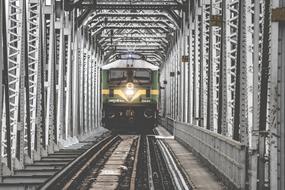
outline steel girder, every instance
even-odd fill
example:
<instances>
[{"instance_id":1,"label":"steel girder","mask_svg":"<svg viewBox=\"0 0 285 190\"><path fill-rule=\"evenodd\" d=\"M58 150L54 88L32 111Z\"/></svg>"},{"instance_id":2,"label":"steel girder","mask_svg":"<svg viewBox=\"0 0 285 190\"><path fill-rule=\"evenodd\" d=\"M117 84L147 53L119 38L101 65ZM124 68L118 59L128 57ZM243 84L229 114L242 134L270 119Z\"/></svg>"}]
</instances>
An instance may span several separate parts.
<instances>
[{"instance_id":1,"label":"steel girder","mask_svg":"<svg viewBox=\"0 0 285 190\"><path fill-rule=\"evenodd\" d=\"M6 117L4 117L4 120L11 120L6 127L7 138L3 141L6 142L6 148L11 147L11 152L7 151L4 151L3 159L7 158L6 162L10 170L13 170L13 166L21 160L22 162L23 156L23 152L20 152L20 147L17 146L17 142L20 142L22 149L24 125L25 124L23 120L25 111L24 109L25 103L24 94L23 77L25 73L25 62L21 58L25 52L21 48L25 45L22 41L23 31L21 27L21 23L23 23L23 18L25 18L23 11L23 7L25 4L18 1L13 1L8 4L8 8L7 12L8 18L7 28L8 52L8 95L7 93L4 95L9 97L8 102L4 106L9 108L9 115L6 111ZM17 164L18 169L21 165ZM20 118L20 120L17 119ZM10 137L7 136L10 135Z\"/></svg>"},{"instance_id":2,"label":"steel girder","mask_svg":"<svg viewBox=\"0 0 285 190\"><path fill-rule=\"evenodd\" d=\"M104 24L106 27L110 23L114 24L115 26L119 24L126 25L131 23L132 25L134 24L153 25L160 26L162 28L167 29L164 31L171 32L171 28L173 28L174 27L169 27L169 24L164 20L151 20L143 19L145 20L127 19L116 19L108 20L110 19L103 21L99 21L90 26L90 30L96 30L96 29L104 27Z\"/></svg>"},{"instance_id":3,"label":"steel girder","mask_svg":"<svg viewBox=\"0 0 285 190\"><path fill-rule=\"evenodd\" d=\"M100 71L99 67L103 60L101 51L95 43L95 39L81 34L75 24L76 11L67 13L59 8L64 6L52 0L50 6L41 0L31 0L27 1L9 0L8 5L5 0L0 2L1 24L0 44L1 48L0 53L1 64L0 69L3 74L0 81L3 87L0 91L0 113L1 117L0 134L1 143L0 148L0 176L13 175L13 171L20 168L58 149L62 144L67 145L75 142L76 137L88 134L100 124ZM79 123L78 112L85 119L84 126ZM80 83L84 84L83 90L78 89ZM56 9L61 14L55 14ZM80 95L84 99L79 99Z\"/></svg>"},{"instance_id":4,"label":"steel girder","mask_svg":"<svg viewBox=\"0 0 285 190\"><path fill-rule=\"evenodd\" d=\"M276 106L273 112L277 112L276 121L273 116L270 123L272 123L274 127L271 129L271 133L270 137L272 140L270 151L271 152L270 159L270 183L272 189L284 189L285 187L285 134L284 122L285 120L285 103L284 99L285 93L285 63L285 56L284 52L285 42L283 39L285 39L285 27L284 23L280 22L272 21L272 46L277 47L274 45L278 43L278 48L279 49L272 54L272 63L278 63L277 69L270 74L273 77L277 71L277 81L274 76L275 85L277 85L277 91L277 99L274 98L276 94L271 94L271 100L274 102ZM272 6L275 10L279 8L284 8L284 1L280 0L274 1ZM273 93L274 89L273 87L271 91ZM277 153L277 157L275 156Z\"/></svg>"},{"instance_id":5,"label":"steel girder","mask_svg":"<svg viewBox=\"0 0 285 190\"><path fill-rule=\"evenodd\" d=\"M207 128L210 128L211 131L215 131L216 132L218 128L218 110L219 80L219 67L220 63L221 41L221 27L217 25L214 25L210 23L209 34L209 55L208 78L208 86L207 109L207 113L208 111L207 120ZM210 17L213 18L214 16L221 15L222 11L221 4L222 0L216 0L211 3Z\"/></svg>"},{"instance_id":6,"label":"steel girder","mask_svg":"<svg viewBox=\"0 0 285 190\"><path fill-rule=\"evenodd\" d=\"M86 22L86 24L91 24L95 22L97 21L95 20L106 18L117 18L121 17L126 18L134 18L132 17L139 18L157 18L162 18L166 19L171 22L171 23L177 27L178 27L177 23L174 21L172 17L171 17L166 13L161 12L153 13L144 12L142 13L131 13L133 12L127 13L115 13L104 12L100 13L97 13L90 17Z\"/></svg>"},{"instance_id":7,"label":"steel girder","mask_svg":"<svg viewBox=\"0 0 285 190\"><path fill-rule=\"evenodd\" d=\"M86 26L91 30L93 30L92 35L101 42L101 36L107 33L112 33L109 38L111 41L110 46L113 46L113 35L119 35L137 32L153 35L158 33L162 34L166 34L167 38L162 39L161 45L170 40L171 36L167 34L170 32L175 32L181 24L181 10L183 10L183 2L173 1L143 1L145 2L137 1L128 2L124 1L117 2L111 1L81 1L73 2L65 1L66 5L71 5L72 9L76 8L80 10L77 19L79 26L83 23ZM104 48L106 43L105 43L99 45ZM147 40L152 40L155 36L153 36ZM130 12L125 10L131 10ZM161 63L164 60L160 60Z\"/></svg>"},{"instance_id":8,"label":"steel girder","mask_svg":"<svg viewBox=\"0 0 285 190\"><path fill-rule=\"evenodd\" d=\"M0 143L0 172L0 180L2 180L2 173L4 164L2 164L3 162L4 149L6 148L4 140L6 137L5 138L6 129L4 129L7 123L7 121L5 125L3 118L4 118L3 114L5 102L6 98L4 100L4 92L7 91L7 85L8 81L7 80L7 75L4 79L4 76L0 76L0 83L2 87L0 89ZM1 1L0 4L0 26L1 30L0 37L0 72L3 73L5 72L3 71L7 71L7 64L5 66L4 63L7 63L7 49L5 46L7 47L6 42L6 19L5 2Z\"/></svg>"},{"instance_id":9,"label":"steel girder","mask_svg":"<svg viewBox=\"0 0 285 190\"><path fill-rule=\"evenodd\" d=\"M167 9L178 10L183 8L183 3L172 0L166 1L159 0L147 1L119 1L120 2L113 0L109 1L101 0L96 0L94 4L94 1L84 0L76 2L78 3L74 3L68 0L64 2L72 8L86 8L91 7L94 9L102 10L105 9L110 9L115 10L124 9L122 10L130 9L151 10L158 10Z\"/></svg>"},{"instance_id":10,"label":"steel girder","mask_svg":"<svg viewBox=\"0 0 285 190\"><path fill-rule=\"evenodd\" d=\"M284 56L281 52L284 44L281 39L284 32L280 17L276 17L278 10L273 8L280 7L282 1L274 1L271 6L268 1L226 1L218 0L212 1L198 0L192 1L189 8L190 12L187 18L183 16L183 31L177 34L175 42L169 44L172 48L167 55L166 62L161 67L161 82L166 81L165 87L161 102L164 115L180 121L196 125L232 138L240 143L244 148L246 164L244 166L246 184L249 183L249 189L281 189L284 185L284 150L281 154L277 151L284 149L284 131L281 127L283 115L284 88L281 62ZM186 64L182 61L181 56L186 54L190 58ZM165 99L171 100L169 104L164 105ZM272 7L276 13L270 16ZM278 164L283 166L278 170ZM183 45L183 41L188 42ZM270 18L274 19L272 23Z\"/></svg>"},{"instance_id":11,"label":"steel girder","mask_svg":"<svg viewBox=\"0 0 285 190\"><path fill-rule=\"evenodd\" d=\"M157 31L159 31L159 33L165 33L169 31L165 28L160 26L154 26L156 25L150 26L134 25L124 26L120 25L122 26L114 25L106 25L108 26L104 26L100 28L99 28L92 33L92 35L96 35L103 30L110 29L126 29L143 30L148 30L153 29Z\"/></svg>"}]
</instances>

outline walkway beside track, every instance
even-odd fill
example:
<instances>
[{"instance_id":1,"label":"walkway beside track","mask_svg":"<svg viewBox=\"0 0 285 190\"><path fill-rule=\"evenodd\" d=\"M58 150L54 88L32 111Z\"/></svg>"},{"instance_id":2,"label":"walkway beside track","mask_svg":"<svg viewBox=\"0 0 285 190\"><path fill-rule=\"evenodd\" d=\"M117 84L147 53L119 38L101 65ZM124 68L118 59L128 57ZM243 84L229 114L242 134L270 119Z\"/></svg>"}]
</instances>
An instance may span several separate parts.
<instances>
[{"instance_id":1,"label":"walkway beside track","mask_svg":"<svg viewBox=\"0 0 285 190\"><path fill-rule=\"evenodd\" d=\"M159 134L159 138L165 138L165 141L175 155L180 164L184 170L187 174L189 178L188 178L191 182L194 189L203 190L221 190L226 189L224 186L210 170L189 150L177 141L174 138L166 129L160 126L156 128Z\"/></svg>"}]
</instances>

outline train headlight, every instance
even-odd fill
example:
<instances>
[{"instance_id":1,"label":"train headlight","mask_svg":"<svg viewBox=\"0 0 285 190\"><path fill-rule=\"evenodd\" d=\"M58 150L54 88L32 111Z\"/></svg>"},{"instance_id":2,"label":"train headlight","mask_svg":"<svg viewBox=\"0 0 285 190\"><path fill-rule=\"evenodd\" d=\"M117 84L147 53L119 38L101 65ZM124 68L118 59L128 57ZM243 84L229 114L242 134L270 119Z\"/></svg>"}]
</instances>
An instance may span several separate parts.
<instances>
[{"instance_id":1,"label":"train headlight","mask_svg":"<svg viewBox=\"0 0 285 190\"><path fill-rule=\"evenodd\" d=\"M126 89L125 92L126 95L129 96L135 95L134 94L134 89Z\"/></svg>"},{"instance_id":2,"label":"train headlight","mask_svg":"<svg viewBox=\"0 0 285 190\"><path fill-rule=\"evenodd\" d=\"M128 97L133 96L135 93L134 88L134 84L130 82L126 84L126 88L125 93Z\"/></svg>"},{"instance_id":3,"label":"train headlight","mask_svg":"<svg viewBox=\"0 0 285 190\"><path fill-rule=\"evenodd\" d=\"M129 89L134 89L134 84L130 82L126 84L126 88Z\"/></svg>"}]
</instances>

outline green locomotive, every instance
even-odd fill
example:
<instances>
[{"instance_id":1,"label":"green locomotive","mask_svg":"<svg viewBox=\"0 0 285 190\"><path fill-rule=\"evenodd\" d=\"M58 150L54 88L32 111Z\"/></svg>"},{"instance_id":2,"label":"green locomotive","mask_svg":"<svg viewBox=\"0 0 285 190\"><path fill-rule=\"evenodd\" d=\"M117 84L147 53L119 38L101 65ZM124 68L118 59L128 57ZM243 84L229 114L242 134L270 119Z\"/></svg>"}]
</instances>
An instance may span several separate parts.
<instances>
[{"instance_id":1,"label":"green locomotive","mask_svg":"<svg viewBox=\"0 0 285 190\"><path fill-rule=\"evenodd\" d=\"M102 121L105 127L109 129L119 128L123 126L131 126L129 127L139 126L144 128L149 127L153 128L157 124L158 108L159 87L158 76L158 67L144 60L140 59L127 58L125 59L119 59L111 63L102 66L101 82L102 81L101 89L103 105Z\"/></svg>"}]
</instances>

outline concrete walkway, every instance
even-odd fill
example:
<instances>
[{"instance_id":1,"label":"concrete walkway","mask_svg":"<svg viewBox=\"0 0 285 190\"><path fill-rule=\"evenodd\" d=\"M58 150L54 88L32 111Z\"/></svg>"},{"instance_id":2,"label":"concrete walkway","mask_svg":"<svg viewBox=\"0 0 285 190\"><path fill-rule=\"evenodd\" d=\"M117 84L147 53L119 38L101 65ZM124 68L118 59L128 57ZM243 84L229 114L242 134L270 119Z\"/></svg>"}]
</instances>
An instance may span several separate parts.
<instances>
[{"instance_id":1,"label":"concrete walkway","mask_svg":"<svg viewBox=\"0 0 285 190\"><path fill-rule=\"evenodd\" d=\"M192 152L187 149L173 138L171 138L172 136L167 130L160 126L156 128L159 133L159 138L161 138L165 137L165 142L167 143L174 153L179 162L184 169L188 176L192 184L194 189L205 190L222 190L226 189L223 185L223 184L219 182L216 176L199 160L197 158Z\"/></svg>"}]
</instances>

